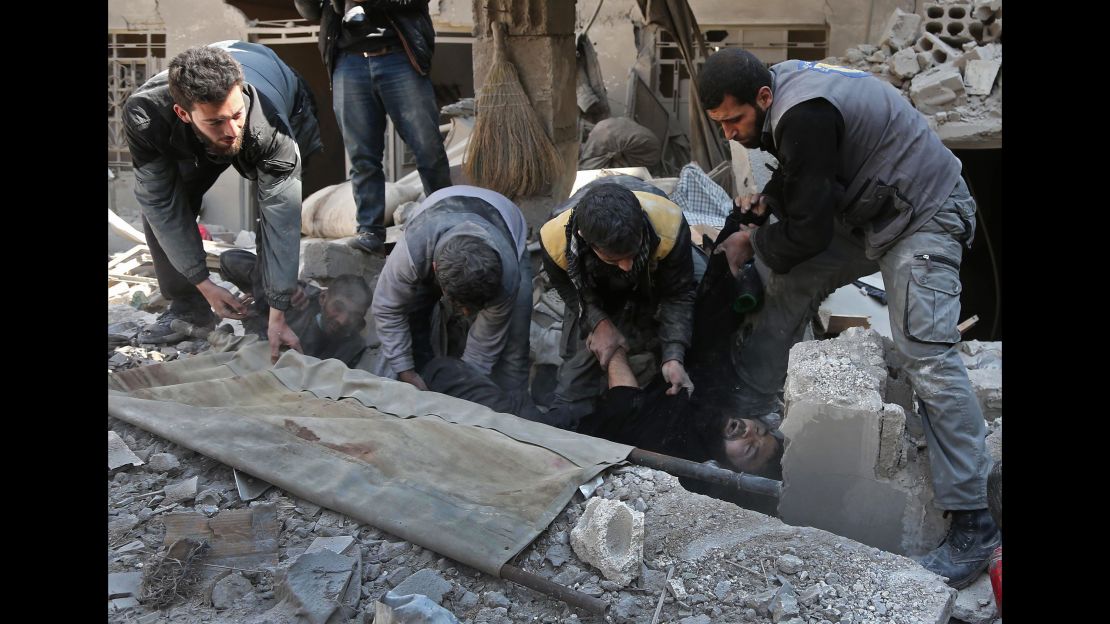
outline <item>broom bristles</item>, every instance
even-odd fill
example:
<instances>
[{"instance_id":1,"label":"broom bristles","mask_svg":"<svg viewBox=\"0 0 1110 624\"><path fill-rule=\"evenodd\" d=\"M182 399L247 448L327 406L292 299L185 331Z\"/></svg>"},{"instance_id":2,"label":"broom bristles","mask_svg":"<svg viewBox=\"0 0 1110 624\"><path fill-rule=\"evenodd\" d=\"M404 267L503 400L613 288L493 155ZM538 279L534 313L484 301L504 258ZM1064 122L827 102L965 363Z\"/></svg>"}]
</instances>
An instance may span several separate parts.
<instances>
[{"instance_id":1,"label":"broom bristles","mask_svg":"<svg viewBox=\"0 0 1110 624\"><path fill-rule=\"evenodd\" d=\"M501 41L495 36L496 47L494 59L478 99L475 126L471 134L463 170L474 184L493 190L511 198L537 194L561 171L562 160L538 119L535 111L520 83L516 69L505 57Z\"/></svg>"}]
</instances>

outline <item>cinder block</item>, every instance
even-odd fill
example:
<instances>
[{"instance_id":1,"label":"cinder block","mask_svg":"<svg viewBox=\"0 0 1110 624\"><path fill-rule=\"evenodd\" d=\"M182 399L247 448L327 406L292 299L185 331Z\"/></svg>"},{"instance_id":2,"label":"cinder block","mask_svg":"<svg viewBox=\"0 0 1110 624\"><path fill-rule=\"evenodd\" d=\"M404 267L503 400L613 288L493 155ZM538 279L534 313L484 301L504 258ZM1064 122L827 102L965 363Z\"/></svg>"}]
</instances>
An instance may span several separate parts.
<instances>
[{"instance_id":1,"label":"cinder block","mask_svg":"<svg viewBox=\"0 0 1110 624\"><path fill-rule=\"evenodd\" d=\"M915 107L920 111L928 115L960 105L966 101L964 85L959 70L951 66L940 66L913 77L910 88L910 97Z\"/></svg>"},{"instance_id":2,"label":"cinder block","mask_svg":"<svg viewBox=\"0 0 1110 624\"><path fill-rule=\"evenodd\" d=\"M604 577L623 586L629 583L640 574L643 560L644 514L631 508L623 502L594 497L588 501L585 510L570 535L571 546L578 557L599 569Z\"/></svg>"},{"instance_id":3,"label":"cinder block","mask_svg":"<svg viewBox=\"0 0 1110 624\"><path fill-rule=\"evenodd\" d=\"M974 40L974 36L971 31L972 24L977 22L972 15L972 8L970 4L951 4L943 5L935 3L929 3L924 5L925 18L924 27L927 33L932 33L952 45L961 45L966 42Z\"/></svg>"},{"instance_id":4,"label":"cinder block","mask_svg":"<svg viewBox=\"0 0 1110 624\"><path fill-rule=\"evenodd\" d=\"M329 280L345 274L361 275L372 289L384 264L384 259L378 256L371 255L352 248L347 243L348 239L310 239L302 239L301 248L301 266L300 275L302 279Z\"/></svg>"},{"instance_id":5,"label":"cinder block","mask_svg":"<svg viewBox=\"0 0 1110 624\"><path fill-rule=\"evenodd\" d=\"M896 7L886 25L883 36L880 40L880 45L886 44L896 50L910 46L916 41L921 28L922 18L919 14L905 12Z\"/></svg>"},{"instance_id":6,"label":"cinder block","mask_svg":"<svg viewBox=\"0 0 1110 624\"><path fill-rule=\"evenodd\" d=\"M965 73L965 81L967 93L974 95L988 95L992 92L993 85L1002 64L996 61L977 60L973 60L968 63Z\"/></svg>"},{"instance_id":7,"label":"cinder block","mask_svg":"<svg viewBox=\"0 0 1110 624\"><path fill-rule=\"evenodd\" d=\"M906 412L897 404L884 402L888 375L883 344L877 331L851 327L835 339L799 343L792 348L785 389L786 414L781 428L788 441L783 460L784 491L778 508L781 518L788 524L821 528L891 552L916 555L934 547L943 536L944 524L940 510L934 505L927 456L906 439Z\"/></svg>"},{"instance_id":8,"label":"cinder block","mask_svg":"<svg viewBox=\"0 0 1110 624\"><path fill-rule=\"evenodd\" d=\"M915 47L917 51L931 54L935 63L940 65L954 61L962 54L961 50L952 47L933 34L926 32L919 39Z\"/></svg>"},{"instance_id":9,"label":"cinder block","mask_svg":"<svg viewBox=\"0 0 1110 624\"><path fill-rule=\"evenodd\" d=\"M916 52L911 48L903 48L891 57L889 64L891 73L897 77L903 79L911 78L921 71Z\"/></svg>"}]
</instances>

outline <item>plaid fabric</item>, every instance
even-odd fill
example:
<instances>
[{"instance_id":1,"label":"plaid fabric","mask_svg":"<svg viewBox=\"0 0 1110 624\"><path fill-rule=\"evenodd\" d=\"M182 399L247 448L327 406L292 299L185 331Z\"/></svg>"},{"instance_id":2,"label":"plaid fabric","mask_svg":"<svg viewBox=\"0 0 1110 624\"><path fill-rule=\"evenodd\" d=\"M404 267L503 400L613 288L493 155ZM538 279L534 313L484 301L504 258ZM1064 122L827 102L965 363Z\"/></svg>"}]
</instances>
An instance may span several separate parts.
<instances>
[{"instance_id":1,"label":"plaid fabric","mask_svg":"<svg viewBox=\"0 0 1110 624\"><path fill-rule=\"evenodd\" d=\"M723 189L717 184L695 163L691 162L683 167L674 190L669 198L681 208L689 225L707 225L717 228L722 228L726 217L733 210L733 201Z\"/></svg>"}]
</instances>

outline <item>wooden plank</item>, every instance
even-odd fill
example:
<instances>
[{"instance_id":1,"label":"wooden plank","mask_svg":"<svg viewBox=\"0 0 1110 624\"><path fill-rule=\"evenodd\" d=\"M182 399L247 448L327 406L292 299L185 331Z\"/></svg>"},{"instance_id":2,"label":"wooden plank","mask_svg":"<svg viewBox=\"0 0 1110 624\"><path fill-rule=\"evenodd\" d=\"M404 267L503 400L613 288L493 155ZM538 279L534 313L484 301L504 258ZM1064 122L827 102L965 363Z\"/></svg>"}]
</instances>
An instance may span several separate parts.
<instances>
[{"instance_id":1,"label":"wooden plank","mask_svg":"<svg viewBox=\"0 0 1110 624\"><path fill-rule=\"evenodd\" d=\"M157 285L157 279L155 278L130 275L109 272L108 277L122 282L141 284L150 284Z\"/></svg>"},{"instance_id":2,"label":"wooden plank","mask_svg":"<svg viewBox=\"0 0 1110 624\"><path fill-rule=\"evenodd\" d=\"M121 264L134 258L144 252L149 253L149 249L144 243L133 247L122 255L116 257L108 262L108 269L110 270Z\"/></svg>"},{"instance_id":3,"label":"wooden plank","mask_svg":"<svg viewBox=\"0 0 1110 624\"><path fill-rule=\"evenodd\" d=\"M838 334L851 327L859 327L870 328L870 315L858 315L831 313L824 310L819 310L818 315L819 321L823 329L826 334L834 335Z\"/></svg>"},{"instance_id":4,"label":"wooden plank","mask_svg":"<svg viewBox=\"0 0 1110 624\"><path fill-rule=\"evenodd\" d=\"M276 565L278 560L278 540L280 525L274 504L267 504L239 510L224 510L210 518L195 512L165 514L162 519L165 527L164 545L170 546L179 540L188 537L206 540L211 547L205 560L208 563L243 568L252 568L263 565Z\"/></svg>"}]
</instances>

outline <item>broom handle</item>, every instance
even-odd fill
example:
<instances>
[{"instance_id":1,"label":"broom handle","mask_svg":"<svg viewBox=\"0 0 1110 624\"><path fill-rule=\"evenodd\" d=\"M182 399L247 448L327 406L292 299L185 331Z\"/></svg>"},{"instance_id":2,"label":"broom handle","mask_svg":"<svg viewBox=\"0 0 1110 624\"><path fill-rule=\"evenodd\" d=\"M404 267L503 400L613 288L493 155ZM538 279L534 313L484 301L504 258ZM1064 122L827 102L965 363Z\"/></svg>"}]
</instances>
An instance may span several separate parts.
<instances>
[{"instance_id":1,"label":"broom handle","mask_svg":"<svg viewBox=\"0 0 1110 624\"><path fill-rule=\"evenodd\" d=\"M507 60L505 39L506 35L506 25L502 22L492 22L491 25L495 46L495 57L499 60Z\"/></svg>"}]
</instances>

